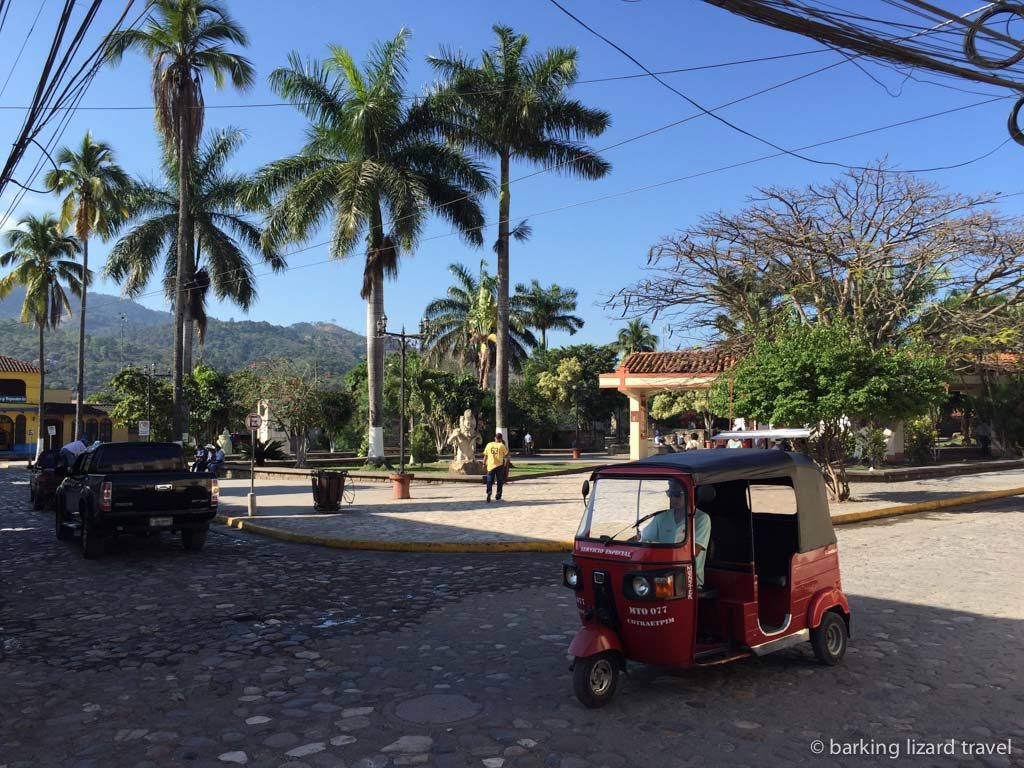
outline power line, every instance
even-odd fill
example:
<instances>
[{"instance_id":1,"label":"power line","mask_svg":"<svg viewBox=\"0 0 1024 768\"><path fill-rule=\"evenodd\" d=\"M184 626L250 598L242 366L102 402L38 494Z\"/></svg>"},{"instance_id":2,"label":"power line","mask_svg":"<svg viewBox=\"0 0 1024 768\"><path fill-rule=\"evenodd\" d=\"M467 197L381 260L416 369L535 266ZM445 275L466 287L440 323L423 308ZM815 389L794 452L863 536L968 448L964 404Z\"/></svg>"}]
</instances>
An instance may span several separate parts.
<instances>
[{"instance_id":1,"label":"power line","mask_svg":"<svg viewBox=\"0 0 1024 768\"><path fill-rule=\"evenodd\" d=\"M786 156L788 153L780 151L716 167L629 189L526 214L523 218L534 218L631 195L696 179ZM830 145L980 107L1011 98L1011 96L1000 96L863 130L799 147L797 151L804 151ZM927 168L900 170L893 173L918 174L951 170L964 167L981 161L993 155L1013 139L1004 139L1001 143L981 154L960 162ZM289 265L282 270L256 273L254 277L275 275L335 262L333 257L299 265ZM329 240L296 249L283 257L288 258L318 248L330 245ZM420 243L449 238L460 234L455 231L423 238ZM991 202L1024 195L1023 191L996 195ZM166 294L161 289L139 294L133 298L139 299ZM474 228L481 231L497 226L497 221Z\"/></svg>"},{"instance_id":2,"label":"power line","mask_svg":"<svg viewBox=\"0 0 1024 768\"><path fill-rule=\"evenodd\" d=\"M557 0L549 0L550 3L580 26L616 50L652 77L657 82L708 116L737 132L783 153L812 164L858 170L870 170L861 166L853 166L834 161L817 159L802 154L798 151L790 150L764 137L754 133L719 115L704 106L654 73L639 60L625 49L592 27L567 9Z\"/></svg>"},{"instance_id":3,"label":"power line","mask_svg":"<svg viewBox=\"0 0 1024 768\"><path fill-rule=\"evenodd\" d=\"M689 73L736 66L774 61L830 52L833 48L826 47L818 49L700 65L661 70L654 74L663 75ZM306 102L281 101L234 104L207 104L203 107L193 107L197 109L253 109L308 106ZM153 105L126 105L82 106L75 108L79 111L152 111ZM594 84L648 78L649 74L639 74L617 75L576 81L576 85ZM477 90L461 95L482 95L508 92L507 88ZM13 105L0 105L0 110L26 110L30 107ZM422 95L403 96L403 100L417 101L424 99Z\"/></svg>"},{"instance_id":4,"label":"power line","mask_svg":"<svg viewBox=\"0 0 1024 768\"><path fill-rule=\"evenodd\" d=\"M24 39L7 76L2 87L0 87L0 98L3 95L14 73L29 40L33 32L47 0L42 0L32 23Z\"/></svg>"}]
</instances>

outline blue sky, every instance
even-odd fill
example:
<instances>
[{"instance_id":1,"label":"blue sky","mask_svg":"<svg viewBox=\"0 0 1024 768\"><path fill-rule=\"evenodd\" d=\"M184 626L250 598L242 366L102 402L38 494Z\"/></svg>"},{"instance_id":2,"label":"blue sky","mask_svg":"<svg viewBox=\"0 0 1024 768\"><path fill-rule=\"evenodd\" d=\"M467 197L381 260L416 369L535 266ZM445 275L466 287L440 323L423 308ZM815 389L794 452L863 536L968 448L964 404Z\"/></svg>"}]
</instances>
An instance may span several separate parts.
<instances>
[{"instance_id":1,"label":"blue sky","mask_svg":"<svg viewBox=\"0 0 1024 768\"><path fill-rule=\"evenodd\" d=\"M571 340L606 343L624 321L602 308L604 295L638 278L650 245L711 209L737 210L759 185L799 186L828 179L839 171L786 156L641 192L576 206L584 202L769 154L771 149L705 116L606 152L613 173L599 181L580 181L547 173L513 184L512 219L528 218L534 230L531 242L512 245L512 282L538 280L577 288L586 327ZM252 38L247 54L257 68L258 84L250 93L218 92L207 82L207 128L234 126L247 130L250 139L235 160L235 170L248 170L298 149L305 122L291 107L241 108L234 106L280 100L266 85L266 77L293 50L321 58L329 44L345 45L359 60L374 41L394 35L403 25L411 29L409 89L416 93L434 77L423 59L444 45L475 55L492 43L491 24L500 21L528 34L534 51L554 44L578 47L581 80L639 73L636 66L545 2L387 1L373 4L323 1L236 0L228 5ZM886 89L847 63L722 111L723 117L790 149L983 100L985 96L913 81L886 67L868 65ZM568 8L656 71L821 49L814 41L762 27L697 0L565 0ZM1010 99L809 151L816 158L863 165L886 155L898 168L919 168L956 163L983 154L1005 140ZM293 255L287 274L259 277L260 298L248 318L282 324L329 320L362 333L366 309L359 297L361 259L328 263L324 246ZM124 167L139 176L157 178L160 147L153 127L148 62L132 54L118 69L102 71L82 103L87 107L146 107L138 110L80 110L71 121L62 143L76 143L87 129L114 146ZM472 265L494 258L490 248L473 250L434 220L417 252L403 261L399 280L386 286L385 303L391 326L416 327L424 305L449 286L446 265L457 260ZM612 114L611 128L593 144L605 147L696 113L693 108L649 78L577 85L575 96ZM824 52L774 61L665 76L668 81L707 107L715 106L841 60L839 53ZM928 177L959 193L1020 191L1020 147L1011 142L986 160ZM57 0L45 0L42 16L0 104L20 107L28 102L58 10ZM0 38L0 84L7 74L39 5L35 0L15 2ZM0 109L0 142L8 146L20 123L20 112ZM30 193L18 213L56 209L56 201ZM232 305L213 305L212 315L225 319L246 317ZM141 301L152 308L167 308L156 285ZM1024 197L1013 197L1002 204L1007 213L1018 213ZM994 89L943 79L943 83L999 95ZM668 349L693 343L684 333L664 343ZM484 202L488 223L496 220L496 199ZM118 286L99 280L95 290L117 294ZM98 263L109 247L99 243L91 251ZM0 214L16 189L11 186L0 201ZM513 169L514 179L535 169L522 165ZM553 344L569 343L569 336L554 334ZM974 5L946 3L961 13ZM108 22L116 8L109 3L103 21ZM23 172L36 160L30 151Z\"/></svg>"}]
</instances>

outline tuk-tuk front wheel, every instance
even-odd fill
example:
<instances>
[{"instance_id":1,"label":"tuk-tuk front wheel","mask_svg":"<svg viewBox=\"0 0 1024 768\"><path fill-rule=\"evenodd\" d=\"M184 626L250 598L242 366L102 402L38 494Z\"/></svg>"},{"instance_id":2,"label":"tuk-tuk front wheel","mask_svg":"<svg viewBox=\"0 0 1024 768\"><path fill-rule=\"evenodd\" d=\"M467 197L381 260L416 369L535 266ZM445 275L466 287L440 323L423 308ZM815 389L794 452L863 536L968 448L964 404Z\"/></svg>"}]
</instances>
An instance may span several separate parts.
<instances>
[{"instance_id":1,"label":"tuk-tuk front wheel","mask_svg":"<svg viewBox=\"0 0 1024 768\"><path fill-rule=\"evenodd\" d=\"M837 664L845 655L848 639L846 623L840 615L832 611L828 611L823 615L819 626L811 630L811 642L815 655L820 662L829 666Z\"/></svg>"},{"instance_id":2,"label":"tuk-tuk front wheel","mask_svg":"<svg viewBox=\"0 0 1024 768\"><path fill-rule=\"evenodd\" d=\"M573 669L573 687L575 695L584 706L591 708L601 708L610 701L617 687L620 663L617 655L613 652L606 652L592 656L576 658Z\"/></svg>"}]
</instances>

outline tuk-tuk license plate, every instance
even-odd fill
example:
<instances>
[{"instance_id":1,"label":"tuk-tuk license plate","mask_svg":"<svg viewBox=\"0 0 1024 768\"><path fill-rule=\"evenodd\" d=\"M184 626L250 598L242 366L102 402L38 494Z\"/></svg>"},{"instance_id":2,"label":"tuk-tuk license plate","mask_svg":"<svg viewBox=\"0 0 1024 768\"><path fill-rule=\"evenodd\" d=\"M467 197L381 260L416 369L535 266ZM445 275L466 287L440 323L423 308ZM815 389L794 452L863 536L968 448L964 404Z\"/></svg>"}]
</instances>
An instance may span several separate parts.
<instances>
[{"instance_id":1,"label":"tuk-tuk license plate","mask_svg":"<svg viewBox=\"0 0 1024 768\"><path fill-rule=\"evenodd\" d=\"M173 517L151 517L149 523L151 527L170 527L173 523Z\"/></svg>"}]
</instances>

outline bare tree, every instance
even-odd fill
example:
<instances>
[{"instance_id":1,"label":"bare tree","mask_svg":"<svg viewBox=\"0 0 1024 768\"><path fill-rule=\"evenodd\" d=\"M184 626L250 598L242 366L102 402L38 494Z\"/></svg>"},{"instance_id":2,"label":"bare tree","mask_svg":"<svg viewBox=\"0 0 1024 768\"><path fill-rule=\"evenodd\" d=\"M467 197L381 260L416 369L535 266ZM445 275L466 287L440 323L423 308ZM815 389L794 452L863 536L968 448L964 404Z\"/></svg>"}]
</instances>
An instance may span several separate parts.
<instances>
[{"instance_id":1,"label":"bare tree","mask_svg":"<svg viewBox=\"0 0 1024 768\"><path fill-rule=\"evenodd\" d=\"M798 189L768 187L749 199L747 207L735 214L719 212L704 215L695 226L663 239L650 250L645 277L608 298L607 305L627 317L660 316L675 330L702 330L718 341L746 348L757 333L770 329L783 317L828 324L842 317L875 349L923 338L946 350L951 337L993 332L992 324L1018 323L1017 331L1024 331L1024 313L1007 311L1024 304L1024 225L990 208L999 195L971 196L947 193L936 184L890 170L882 161L869 170L851 170L830 183Z\"/></svg>"}]
</instances>

